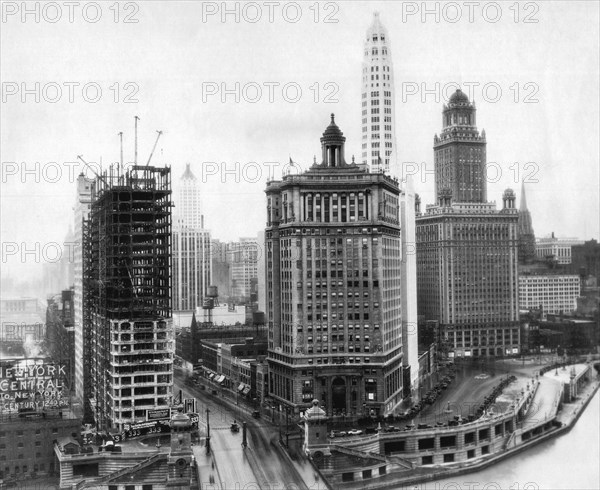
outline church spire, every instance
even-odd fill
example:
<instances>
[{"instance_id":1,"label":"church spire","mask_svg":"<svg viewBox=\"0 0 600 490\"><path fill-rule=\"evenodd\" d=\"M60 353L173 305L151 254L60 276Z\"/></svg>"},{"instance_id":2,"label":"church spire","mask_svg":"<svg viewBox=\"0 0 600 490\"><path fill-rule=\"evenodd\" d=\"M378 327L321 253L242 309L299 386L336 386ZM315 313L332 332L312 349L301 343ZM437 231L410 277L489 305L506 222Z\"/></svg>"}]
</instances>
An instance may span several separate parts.
<instances>
[{"instance_id":1,"label":"church spire","mask_svg":"<svg viewBox=\"0 0 600 490\"><path fill-rule=\"evenodd\" d=\"M519 209L521 212L528 211L526 197L524 182L525 181L522 181L521 186L521 199Z\"/></svg>"},{"instance_id":2,"label":"church spire","mask_svg":"<svg viewBox=\"0 0 600 490\"><path fill-rule=\"evenodd\" d=\"M524 181L522 181L521 188L521 196L519 208L518 231L519 251L518 249L520 263L531 263L535 258L535 237L532 225L531 215L527 207L525 188Z\"/></svg>"}]
</instances>

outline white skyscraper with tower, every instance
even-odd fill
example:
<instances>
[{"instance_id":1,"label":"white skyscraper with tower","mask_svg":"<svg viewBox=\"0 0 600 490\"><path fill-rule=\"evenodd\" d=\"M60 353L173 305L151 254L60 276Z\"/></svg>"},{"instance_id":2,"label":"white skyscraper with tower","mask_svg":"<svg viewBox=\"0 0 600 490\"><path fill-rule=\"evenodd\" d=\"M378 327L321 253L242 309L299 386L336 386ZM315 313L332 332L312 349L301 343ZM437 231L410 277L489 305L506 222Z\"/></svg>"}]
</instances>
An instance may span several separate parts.
<instances>
[{"instance_id":1,"label":"white skyscraper with tower","mask_svg":"<svg viewBox=\"0 0 600 490\"><path fill-rule=\"evenodd\" d=\"M394 77L390 38L386 29L381 22L379 12L374 12L372 24L367 30L364 48L364 59L362 67L362 163L368 166L372 172L383 172L395 177L400 183L399 210L402 250L401 283L403 364L403 397L413 396L417 393L419 371L418 356L416 273L415 224L415 194L410 176L405 179L398 161L398 151L395 132L395 104Z\"/></svg>"},{"instance_id":2,"label":"white skyscraper with tower","mask_svg":"<svg viewBox=\"0 0 600 490\"><path fill-rule=\"evenodd\" d=\"M396 150L396 145L394 127L395 114L394 109L394 79L390 43L386 28L380 22L379 13L375 11L373 21L366 34L362 72L362 163L367 164L372 172L389 172L392 152Z\"/></svg>"},{"instance_id":3,"label":"white skyscraper with tower","mask_svg":"<svg viewBox=\"0 0 600 490\"><path fill-rule=\"evenodd\" d=\"M192 172L188 163L186 169L179 182L175 194L175 206L173 216L173 305L173 311L191 311L201 306L211 280L211 244L209 231L204 228L204 219L201 206L201 193L198 180Z\"/></svg>"}]
</instances>

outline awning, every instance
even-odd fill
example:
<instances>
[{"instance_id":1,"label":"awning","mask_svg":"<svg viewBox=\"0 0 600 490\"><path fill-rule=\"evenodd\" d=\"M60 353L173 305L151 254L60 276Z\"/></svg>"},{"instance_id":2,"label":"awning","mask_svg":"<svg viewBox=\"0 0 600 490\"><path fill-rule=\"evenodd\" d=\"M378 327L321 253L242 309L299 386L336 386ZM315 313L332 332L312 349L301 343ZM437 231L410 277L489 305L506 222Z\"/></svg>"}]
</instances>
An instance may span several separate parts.
<instances>
[{"instance_id":1,"label":"awning","mask_svg":"<svg viewBox=\"0 0 600 490\"><path fill-rule=\"evenodd\" d=\"M209 379L213 380L212 379L214 378L215 374L215 373L211 373L213 374L210 374Z\"/></svg>"},{"instance_id":2,"label":"awning","mask_svg":"<svg viewBox=\"0 0 600 490\"><path fill-rule=\"evenodd\" d=\"M250 386L246 385L243 390L242 394L244 395L248 395L249 391L250 393L251 388Z\"/></svg>"},{"instance_id":3,"label":"awning","mask_svg":"<svg viewBox=\"0 0 600 490\"><path fill-rule=\"evenodd\" d=\"M238 391L242 391L244 389L245 385L244 383L240 383L237 389Z\"/></svg>"},{"instance_id":4,"label":"awning","mask_svg":"<svg viewBox=\"0 0 600 490\"><path fill-rule=\"evenodd\" d=\"M221 375L217 377L216 381L217 383L221 383L225 380L225 376L223 375Z\"/></svg>"}]
</instances>

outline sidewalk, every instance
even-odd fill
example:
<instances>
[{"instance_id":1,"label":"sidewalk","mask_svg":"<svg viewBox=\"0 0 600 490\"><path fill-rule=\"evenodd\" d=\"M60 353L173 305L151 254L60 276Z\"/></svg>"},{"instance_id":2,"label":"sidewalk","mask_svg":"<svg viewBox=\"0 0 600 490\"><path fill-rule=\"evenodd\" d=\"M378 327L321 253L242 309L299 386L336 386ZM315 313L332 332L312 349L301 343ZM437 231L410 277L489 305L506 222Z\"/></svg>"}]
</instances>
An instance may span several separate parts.
<instances>
[{"instance_id":1,"label":"sidewalk","mask_svg":"<svg viewBox=\"0 0 600 490\"><path fill-rule=\"evenodd\" d=\"M220 485L221 479L212 454L208 455L206 453L206 447L203 445L196 445L192 447L195 459L198 467L198 471L201 479L200 483L203 490L223 490Z\"/></svg>"}]
</instances>

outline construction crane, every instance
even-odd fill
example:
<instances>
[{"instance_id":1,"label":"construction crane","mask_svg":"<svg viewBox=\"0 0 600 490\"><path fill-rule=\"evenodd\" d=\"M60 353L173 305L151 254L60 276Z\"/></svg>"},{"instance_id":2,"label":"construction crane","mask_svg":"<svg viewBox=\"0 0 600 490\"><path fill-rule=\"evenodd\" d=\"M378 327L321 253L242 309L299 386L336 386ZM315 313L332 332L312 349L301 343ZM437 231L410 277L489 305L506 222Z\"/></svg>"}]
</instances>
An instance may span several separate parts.
<instances>
[{"instance_id":1,"label":"construction crane","mask_svg":"<svg viewBox=\"0 0 600 490\"><path fill-rule=\"evenodd\" d=\"M96 177L104 182L104 184L108 186L108 184L105 178L96 172L92 166L90 165L83 159L81 155L78 155L77 158L83 162L93 173Z\"/></svg>"},{"instance_id":2,"label":"construction crane","mask_svg":"<svg viewBox=\"0 0 600 490\"><path fill-rule=\"evenodd\" d=\"M147 161L146 166L149 166L151 159L156 148L156 147L161 135L162 135L163 131L157 130L157 137L155 141L154 145Z\"/></svg>"}]
</instances>

